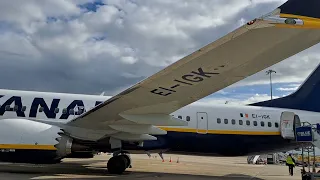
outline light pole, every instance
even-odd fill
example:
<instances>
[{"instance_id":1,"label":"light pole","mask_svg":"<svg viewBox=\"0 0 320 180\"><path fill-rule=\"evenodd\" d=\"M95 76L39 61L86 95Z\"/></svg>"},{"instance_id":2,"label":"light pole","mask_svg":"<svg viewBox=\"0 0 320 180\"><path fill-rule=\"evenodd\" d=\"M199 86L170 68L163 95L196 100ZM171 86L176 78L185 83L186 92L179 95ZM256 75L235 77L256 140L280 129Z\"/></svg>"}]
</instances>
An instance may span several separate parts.
<instances>
[{"instance_id":1,"label":"light pole","mask_svg":"<svg viewBox=\"0 0 320 180\"><path fill-rule=\"evenodd\" d=\"M272 73L276 73L276 71L269 69L271 70L266 71L266 74L270 76L270 85L271 97L271 101L272 99L272 80L271 75Z\"/></svg>"}]
</instances>

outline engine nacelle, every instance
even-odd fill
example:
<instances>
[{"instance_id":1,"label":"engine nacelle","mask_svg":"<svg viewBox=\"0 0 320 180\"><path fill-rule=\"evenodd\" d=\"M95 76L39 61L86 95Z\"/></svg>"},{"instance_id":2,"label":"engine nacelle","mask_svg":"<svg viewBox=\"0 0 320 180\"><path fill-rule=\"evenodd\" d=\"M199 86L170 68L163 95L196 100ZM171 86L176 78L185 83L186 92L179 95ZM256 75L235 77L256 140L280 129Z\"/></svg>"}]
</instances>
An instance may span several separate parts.
<instances>
[{"instance_id":1,"label":"engine nacelle","mask_svg":"<svg viewBox=\"0 0 320 180\"><path fill-rule=\"evenodd\" d=\"M65 157L72 153L72 151L73 139L60 133L58 134L61 134L61 137L56 138L56 139L58 142L59 143L53 146L56 147L57 151L57 156L60 157Z\"/></svg>"},{"instance_id":2,"label":"engine nacelle","mask_svg":"<svg viewBox=\"0 0 320 180\"><path fill-rule=\"evenodd\" d=\"M85 147L78 144L73 143L73 139L65 135L59 127L39 122L37 122L25 119L4 119L0 121L0 161L12 162L31 163L55 163L60 162L61 159L69 155L74 151L80 150Z\"/></svg>"}]
</instances>

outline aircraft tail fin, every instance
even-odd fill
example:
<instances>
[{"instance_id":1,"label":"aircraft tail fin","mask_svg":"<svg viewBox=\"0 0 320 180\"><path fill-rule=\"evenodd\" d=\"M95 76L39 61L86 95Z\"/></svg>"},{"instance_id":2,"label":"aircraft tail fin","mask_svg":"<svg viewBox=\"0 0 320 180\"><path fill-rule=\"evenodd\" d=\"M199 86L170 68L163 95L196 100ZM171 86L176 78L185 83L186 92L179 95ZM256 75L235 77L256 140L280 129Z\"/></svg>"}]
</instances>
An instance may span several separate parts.
<instances>
[{"instance_id":1,"label":"aircraft tail fin","mask_svg":"<svg viewBox=\"0 0 320 180\"><path fill-rule=\"evenodd\" d=\"M299 110L303 110L316 112L320 112L320 63L315 69L309 76L300 86L295 92L285 97L275 99L256 103L250 104L252 106L273 107L282 108L286 108Z\"/></svg>"}]
</instances>

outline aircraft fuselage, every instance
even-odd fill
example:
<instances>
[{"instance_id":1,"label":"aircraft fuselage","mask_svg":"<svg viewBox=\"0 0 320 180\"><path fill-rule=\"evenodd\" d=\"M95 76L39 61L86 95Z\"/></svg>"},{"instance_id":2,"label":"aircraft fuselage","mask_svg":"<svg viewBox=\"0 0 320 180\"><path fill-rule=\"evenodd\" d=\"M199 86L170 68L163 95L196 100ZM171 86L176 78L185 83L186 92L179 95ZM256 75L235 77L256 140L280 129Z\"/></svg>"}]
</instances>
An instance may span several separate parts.
<instances>
[{"instance_id":1,"label":"aircraft fuselage","mask_svg":"<svg viewBox=\"0 0 320 180\"><path fill-rule=\"evenodd\" d=\"M231 156L253 154L265 152L281 151L293 149L300 145L292 141L283 139L280 133L280 116L283 111L292 111L299 115L301 121L318 122L319 113L305 111L286 109L247 106L221 105L202 105L199 103L193 103L174 112L171 115L188 122L188 126L170 127L160 127L168 132L166 135L158 135L156 141L145 141L143 147L139 147L125 144L124 147L128 150L137 151L151 150L167 150L173 153L211 155L229 155ZM111 97L105 96L100 96L73 94L51 93L40 92L22 91L0 90L0 119L20 118L45 121L49 123L52 122L66 122L106 100Z\"/></svg>"}]
</instances>

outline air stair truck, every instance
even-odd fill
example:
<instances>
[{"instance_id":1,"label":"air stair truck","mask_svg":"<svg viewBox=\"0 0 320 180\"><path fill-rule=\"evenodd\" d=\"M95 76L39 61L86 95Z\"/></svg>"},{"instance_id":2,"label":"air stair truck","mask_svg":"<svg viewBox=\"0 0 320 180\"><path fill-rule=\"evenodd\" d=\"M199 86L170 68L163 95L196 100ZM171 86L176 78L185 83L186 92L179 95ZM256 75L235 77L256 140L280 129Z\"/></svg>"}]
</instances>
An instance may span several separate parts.
<instances>
[{"instance_id":1,"label":"air stair truck","mask_svg":"<svg viewBox=\"0 0 320 180\"><path fill-rule=\"evenodd\" d=\"M293 112L284 111L281 115L280 122L280 126L281 136L285 139L292 140L301 143L302 151L302 163L303 169L302 167L301 174L302 180L320 180L320 172L317 174L315 167L315 147L320 148L320 124L311 124L308 122L301 122L299 116ZM304 157L306 151L308 155L308 163L307 161L308 173L305 169ZM310 159L310 151L313 155L312 171L311 172Z\"/></svg>"},{"instance_id":2,"label":"air stair truck","mask_svg":"<svg viewBox=\"0 0 320 180\"><path fill-rule=\"evenodd\" d=\"M297 142L301 142L303 143L302 150L302 163L303 169L302 167L301 174L302 180L320 180L320 172L316 172L315 165L316 161L315 154L315 147L316 147L320 148L320 124L311 124L307 122L302 122L300 127L296 127L295 130L295 134L296 140ZM304 163L305 159L304 155L307 151L307 157L308 161L307 164L308 171L306 171ZM314 156L311 158L312 160L310 161L310 156ZM311 165L312 167L312 172L311 169Z\"/></svg>"}]
</instances>

